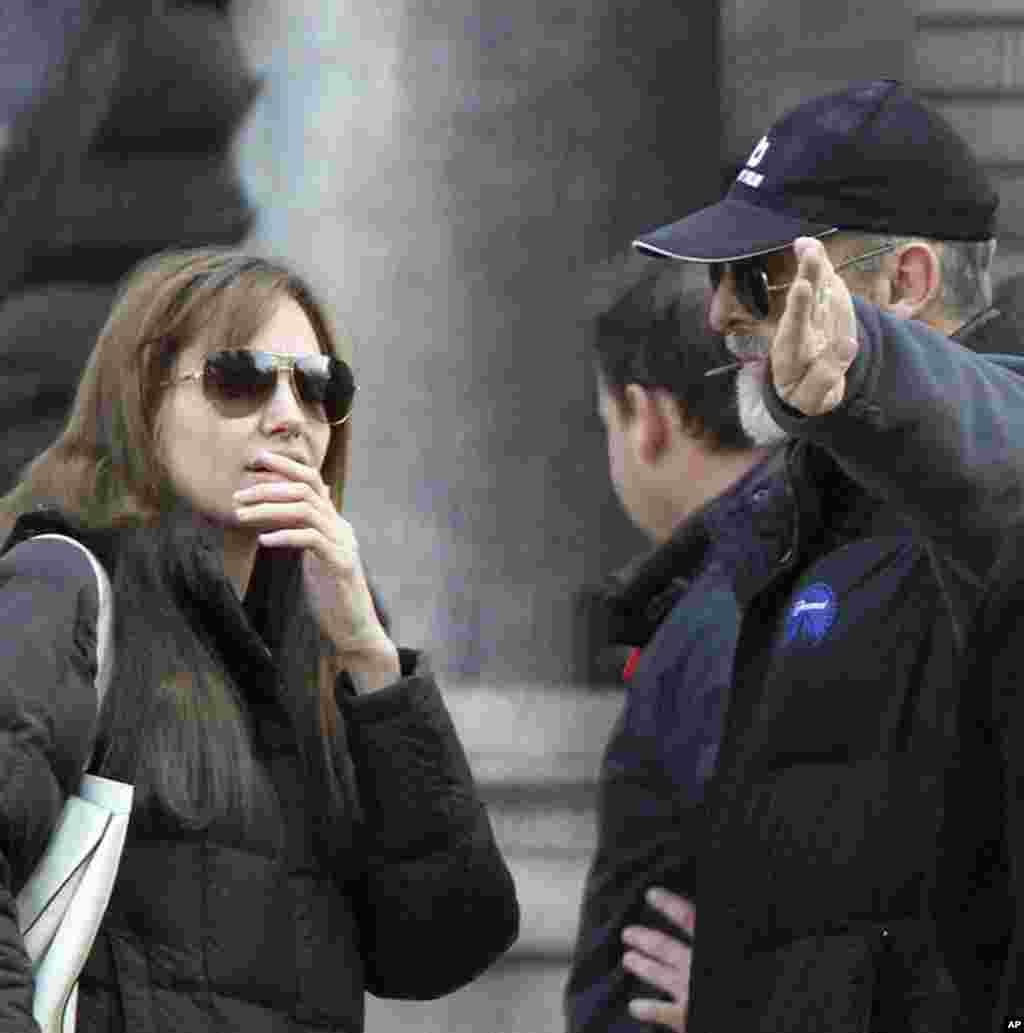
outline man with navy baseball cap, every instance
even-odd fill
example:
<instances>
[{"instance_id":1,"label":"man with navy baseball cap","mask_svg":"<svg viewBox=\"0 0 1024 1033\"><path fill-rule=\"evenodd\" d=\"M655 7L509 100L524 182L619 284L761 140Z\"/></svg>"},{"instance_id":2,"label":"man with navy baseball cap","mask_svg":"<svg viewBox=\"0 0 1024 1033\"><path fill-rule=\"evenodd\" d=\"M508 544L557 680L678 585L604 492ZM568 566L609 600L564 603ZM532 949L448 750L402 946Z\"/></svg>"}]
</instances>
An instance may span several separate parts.
<instances>
[{"instance_id":1,"label":"man with navy baseball cap","mask_svg":"<svg viewBox=\"0 0 1024 1033\"><path fill-rule=\"evenodd\" d=\"M741 420L758 443L782 442L788 528L771 571L741 571L734 588L743 612L716 774L707 792L708 826L698 853L696 934L688 999L652 1018L691 1033L733 1029L883 1033L1004 1028L1022 991L1001 984L1010 930L970 923L972 942L949 949L960 927L943 907L937 854L946 802L944 780L962 741L958 671L992 561L1024 513L1024 385L1012 360L977 355L994 320L989 273L997 198L963 139L901 84L888 80L861 84L805 103L779 120L760 140L724 200L636 239L637 249L664 258L708 264L713 288L708 319L736 357ZM673 985L665 967L679 966L661 936L633 929L627 942L663 990ZM979 792L998 796L995 782Z\"/></svg>"},{"instance_id":2,"label":"man with navy baseball cap","mask_svg":"<svg viewBox=\"0 0 1024 1033\"><path fill-rule=\"evenodd\" d=\"M883 79L811 100L784 116L760 139L724 200L638 238L633 245L644 252L685 261L735 262L787 247L799 236L824 237L841 229L969 241L989 240L994 234L998 198L966 143L941 116L929 109L898 82Z\"/></svg>"},{"instance_id":3,"label":"man with navy baseball cap","mask_svg":"<svg viewBox=\"0 0 1024 1033\"><path fill-rule=\"evenodd\" d=\"M881 79L808 101L781 118L759 141L723 200L637 238L633 246L649 255L707 264L714 292L710 316L712 327L730 337L732 350L744 367L737 381L740 410L747 431L759 445L781 440L784 435L760 403L761 361L797 265L790 244L797 236L818 237L852 292L894 314L924 322L977 351L987 352L1006 338L992 303L991 267L998 198L968 146L945 119L925 106L899 82Z\"/></svg>"}]
</instances>

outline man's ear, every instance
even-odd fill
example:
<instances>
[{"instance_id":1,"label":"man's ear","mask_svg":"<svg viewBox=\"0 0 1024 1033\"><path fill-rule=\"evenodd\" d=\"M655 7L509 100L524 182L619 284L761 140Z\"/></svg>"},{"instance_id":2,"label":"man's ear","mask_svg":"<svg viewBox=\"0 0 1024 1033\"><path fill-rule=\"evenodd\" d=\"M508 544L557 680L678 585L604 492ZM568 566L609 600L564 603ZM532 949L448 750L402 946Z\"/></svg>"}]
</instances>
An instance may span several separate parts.
<instances>
[{"instance_id":1,"label":"man's ear","mask_svg":"<svg viewBox=\"0 0 1024 1033\"><path fill-rule=\"evenodd\" d=\"M932 245L924 241L915 241L897 250L895 257L896 261L890 279L890 303L887 311L901 318L920 319L941 300L942 286L942 275L941 260L937 251Z\"/></svg>"},{"instance_id":2,"label":"man's ear","mask_svg":"<svg viewBox=\"0 0 1024 1033\"><path fill-rule=\"evenodd\" d=\"M629 435L639 458L648 465L656 463L668 448L671 442L674 415L677 411L674 400L668 392L661 388L650 388L630 383L626 388L626 404L630 413Z\"/></svg>"}]
</instances>

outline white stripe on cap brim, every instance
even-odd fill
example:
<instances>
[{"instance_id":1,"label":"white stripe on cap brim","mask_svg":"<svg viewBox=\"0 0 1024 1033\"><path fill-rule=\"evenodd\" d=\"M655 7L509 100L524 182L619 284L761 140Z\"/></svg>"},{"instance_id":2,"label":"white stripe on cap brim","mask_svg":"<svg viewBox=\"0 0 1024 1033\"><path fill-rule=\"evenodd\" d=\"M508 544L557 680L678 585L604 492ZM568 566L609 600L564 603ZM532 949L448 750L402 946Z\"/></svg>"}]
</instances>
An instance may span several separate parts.
<instances>
[{"instance_id":1,"label":"white stripe on cap brim","mask_svg":"<svg viewBox=\"0 0 1024 1033\"><path fill-rule=\"evenodd\" d=\"M726 257L718 257L710 258L706 257L690 256L660 248L646 243L641 238L632 242L631 246L638 251L657 257L667 258L687 262L707 264L715 264L739 261L782 250L791 245L793 241L758 250L737 254ZM818 233L803 233L802 236L809 236L818 239L839 232L839 227L833 227Z\"/></svg>"},{"instance_id":2,"label":"white stripe on cap brim","mask_svg":"<svg viewBox=\"0 0 1024 1033\"><path fill-rule=\"evenodd\" d=\"M798 213L776 210L744 200L727 196L722 201L691 213L683 218L642 235L632 242L632 246L639 251L656 257L703 263L739 261L786 248L799 236L821 237L837 231L837 227L813 221Z\"/></svg>"}]
</instances>

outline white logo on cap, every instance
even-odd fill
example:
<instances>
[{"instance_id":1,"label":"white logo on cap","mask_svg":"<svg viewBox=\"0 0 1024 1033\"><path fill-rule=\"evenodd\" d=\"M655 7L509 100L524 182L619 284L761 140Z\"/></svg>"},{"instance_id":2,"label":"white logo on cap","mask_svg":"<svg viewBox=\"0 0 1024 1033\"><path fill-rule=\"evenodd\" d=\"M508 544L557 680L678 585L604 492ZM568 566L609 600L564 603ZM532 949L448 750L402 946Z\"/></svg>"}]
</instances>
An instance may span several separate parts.
<instances>
[{"instance_id":1,"label":"white logo on cap","mask_svg":"<svg viewBox=\"0 0 1024 1033\"><path fill-rule=\"evenodd\" d=\"M752 168L759 165L770 146L770 142L766 136L760 140L751 154L747 162L747 166Z\"/></svg>"},{"instance_id":2,"label":"white logo on cap","mask_svg":"<svg viewBox=\"0 0 1024 1033\"><path fill-rule=\"evenodd\" d=\"M770 146L770 142L767 137L762 137L751 154L747 162L747 167L742 170L737 177L738 181L754 188L760 187L765 175L750 170L760 164Z\"/></svg>"}]
</instances>

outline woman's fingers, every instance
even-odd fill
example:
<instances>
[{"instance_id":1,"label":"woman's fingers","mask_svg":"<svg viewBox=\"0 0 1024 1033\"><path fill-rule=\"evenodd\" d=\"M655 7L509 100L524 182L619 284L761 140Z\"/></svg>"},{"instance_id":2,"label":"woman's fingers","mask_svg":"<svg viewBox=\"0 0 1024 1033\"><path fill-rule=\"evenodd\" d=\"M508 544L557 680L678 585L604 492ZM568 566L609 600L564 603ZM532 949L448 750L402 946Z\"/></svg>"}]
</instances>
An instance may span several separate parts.
<instances>
[{"instance_id":1,"label":"woman's fingers","mask_svg":"<svg viewBox=\"0 0 1024 1033\"><path fill-rule=\"evenodd\" d=\"M332 537L338 515L326 491L322 493L316 485L307 481L281 480L261 482L235 492L236 516L240 524L257 527L261 530L296 529L315 529L327 538Z\"/></svg>"},{"instance_id":2,"label":"woman's fingers","mask_svg":"<svg viewBox=\"0 0 1024 1033\"><path fill-rule=\"evenodd\" d=\"M351 525L337 512L318 470L278 453L262 453L258 458L260 465L281 478L260 481L234 493L238 523L258 531L259 545L270 548L291 547L302 551L303 578L308 599L324 633L331 639L350 674L370 689L392 682L400 672L397 652L379 623L359 557L358 543Z\"/></svg>"},{"instance_id":3,"label":"woman's fingers","mask_svg":"<svg viewBox=\"0 0 1024 1033\"><path fill-rule=\"evenodd\" d=\"M276 472L280 473L289 480L308 484L319 493L326 493L326 489L319 471L313 467L277 452L265 450L256 455L256 461L270 472Z\"/></svg>"}]
</instances>

